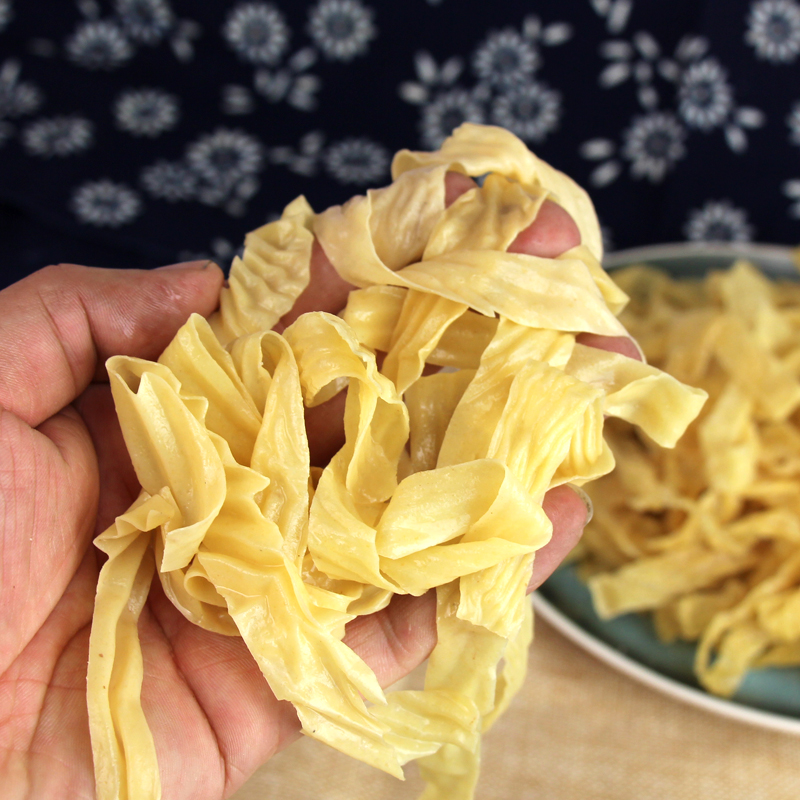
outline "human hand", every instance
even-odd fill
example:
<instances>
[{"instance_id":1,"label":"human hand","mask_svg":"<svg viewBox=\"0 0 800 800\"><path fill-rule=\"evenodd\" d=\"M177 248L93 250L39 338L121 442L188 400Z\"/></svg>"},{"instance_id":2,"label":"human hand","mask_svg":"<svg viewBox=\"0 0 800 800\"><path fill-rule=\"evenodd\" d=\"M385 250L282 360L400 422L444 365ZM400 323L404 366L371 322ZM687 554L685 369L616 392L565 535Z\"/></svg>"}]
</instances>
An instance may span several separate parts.
<instances>
[{"instance_id":1,"label":"human hand","mask_svg":"<svg viewBox=\"0 0 800 800\"><path fill-rule=\"evenodd\" d=\"M130 505L139 488L121 436L102 365L109 355L121 353L155 360L191 312L207 315L216 307L222 282L221 270L196 264L184 269L121 272L66 266L47 268L0 293L0 543L2 624L0 631L0 766L6 797L93 798L94 782L86 705L86 675L89 633L100 558L90 541ZM157 581L138 623L145 668L142 702L156 743L164 798L220 798L231 794L258 766L297 735L298 723L292 706L275 700L242 640L210 633L188 622L164 596ZM346 640L370 665L384 686L396 681L424 659L436 641L433 598L397 597L385 610L350 624ZM560 487L549 494L544 507L554 523L553 541L537 555L533 584L539 584L576 542L586 517L585 506L568 487ZM547 203L535 223L514 242L524 252L552 257L576 244L577 230L565 211ZM339 311L350 287L338 278L320 248L315 246L311 284L292 312L293 317L305 310ZM336 400L308 414L309 437L318 461L338 445L331 419L339 413ZM461 176L449 175L448 201L473 185Z\"/></svg>"}]
</instances>

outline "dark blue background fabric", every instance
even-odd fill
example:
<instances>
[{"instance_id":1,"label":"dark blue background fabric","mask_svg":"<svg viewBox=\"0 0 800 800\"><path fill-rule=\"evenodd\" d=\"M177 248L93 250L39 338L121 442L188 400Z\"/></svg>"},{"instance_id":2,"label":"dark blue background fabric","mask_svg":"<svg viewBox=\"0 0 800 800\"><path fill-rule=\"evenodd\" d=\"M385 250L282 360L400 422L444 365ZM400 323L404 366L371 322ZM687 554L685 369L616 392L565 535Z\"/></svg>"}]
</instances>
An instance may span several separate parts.
<instances>
[{"instance_id":1,"label":"dark blue background fabric","mask_svg":"<svg viewBox=\"0 0 800 800\"><path fill-rule=\"evenodd\" d=\"M800 241L800 6L799 0L542 0L466 3L461 0L242 0L236 3L171 0L0 0L0 260L3 286L48 263L63 261L115 267L148 267L207 255L226 266L249 230L272 218L296 195L305 194L317 211L389 179L390 156L399 148L434 149L450 129L464 120L504 125L521 136L535 152L575 178L592 193L610 249L677 240L750 240L794 244Z\"/></svg>"}]
</instances>

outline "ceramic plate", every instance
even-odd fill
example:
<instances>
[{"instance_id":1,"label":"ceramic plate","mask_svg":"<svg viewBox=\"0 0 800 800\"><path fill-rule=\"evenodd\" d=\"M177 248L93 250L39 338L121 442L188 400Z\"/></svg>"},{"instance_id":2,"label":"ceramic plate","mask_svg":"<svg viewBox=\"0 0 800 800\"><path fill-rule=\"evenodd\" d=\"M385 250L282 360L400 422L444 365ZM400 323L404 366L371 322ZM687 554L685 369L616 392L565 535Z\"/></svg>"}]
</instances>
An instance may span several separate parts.
<instances>
[{"instance_id":1,"label":"ceramic plate","mask_svg":"<svg viewBox=\"0 0 800 800\"><path fill-rule=\"evenodd\" d=\"M537 613L581 647L625 674L668 695L715 713L754 725L800 735L800 668L767 669L750 672L736 695L729 700L710 695L699 686L692 669L695 646L684 642L665 644L658 639L648 615L630 614L605 622L594 613L588 589L578 578L574 566L566 566L559 569L534 595L533 602ZM712 269L725 268L737 258L747 258L775 277L796 277L798 268L792 263L791 248L768 245L713 245L673 244L618 252L606 257L605 266L609 269L644 262L664 269L675 275L697 277Z\"/></svg>"}]
</instances>

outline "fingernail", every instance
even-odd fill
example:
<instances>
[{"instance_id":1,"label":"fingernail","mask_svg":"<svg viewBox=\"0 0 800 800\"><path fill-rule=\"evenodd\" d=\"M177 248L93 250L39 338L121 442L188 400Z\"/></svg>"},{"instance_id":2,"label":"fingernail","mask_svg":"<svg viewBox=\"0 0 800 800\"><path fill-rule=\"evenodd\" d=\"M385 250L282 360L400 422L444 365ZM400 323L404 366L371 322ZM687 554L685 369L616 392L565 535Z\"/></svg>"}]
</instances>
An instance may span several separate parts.
<instances>
[{"instance_id":1,"label":"fingernail","mask_svg":"<svg viewBox=\"0 0 800 800\"><path fill-rule=\"evenodd\" d=\"M584 526L588 525L592 519L594 510L592 501L588 494L580 487L570 484L570 487L577 495L585 505L587 514L585 519Z\"/></svg>"},{"instance_id":2,"label":"fingernail","mask_svg":"<svg viewBox=\"0 0 800 800\"><path fill-rule=\"evenodd\" d=\"M197 260L196 261L182 262L155 268L159 271L174 270L191 270L200 271L215 263L213 260Z\"/></svg>"}]
</instances>

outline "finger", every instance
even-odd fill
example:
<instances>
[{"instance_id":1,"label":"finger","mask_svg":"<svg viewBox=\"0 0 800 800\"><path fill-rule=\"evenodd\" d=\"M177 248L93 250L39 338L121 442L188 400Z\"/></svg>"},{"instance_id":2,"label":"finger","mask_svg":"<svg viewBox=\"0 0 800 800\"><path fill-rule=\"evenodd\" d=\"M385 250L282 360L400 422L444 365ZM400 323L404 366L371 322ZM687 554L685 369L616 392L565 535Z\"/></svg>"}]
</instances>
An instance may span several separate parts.
<instances>
[{"instance_id":1,"label":"finger","mask_svg":"<svg viewBox=\"0 0 800 800\"><path fill-rule=\"evenodd\" d=\"M528 587L530 592L544 582L577 544L590 515L586 502L570 486L559 486L546 493L543 505L544 510L553 525L553 535L549 543L536 552L531 580Z\"/></svg>"},{"instance_id":2,"label":"finger","mask_svg":"<svg viewBox=\"0 0 800 800\"><path fill-rule=\"evenodd\" d=\"M642 352L637 343L632 339L628 337L617 337L605 336L589 333L582 333L577 336L576 341L584 345L593 347L611 352L615 352L633 359L644 361L644 357Z\"/></svg>"},{"instance_id":3,"label":"finger","mask_svg":"<svg viewBox=\"0 0 800 800\"><path fill-rule=\"evenodd\" d=\"M105 360L114 353L156 359L192 312L208 315L216 308L223 279L221 269L208 262L192 262L181 269L141 270L112 270L69 265L47 267L0 292L0 405L35 427L76 398L87 386Z\"/></svg>"},{"instance_id":4,"label":"finger","mask_svg":"<svg viewBox=\"0 0 800 800\"><path fill-rule=\"evenodd\" d=\"M581 240L579 229L569 213L551 200L545 200L533 222L526 228L520 232L508 248L508 252L532 255L544 258L554 258L580 244Z\"/></svg>"},{"instance_id":5,"label":"finger","mask_svg":"<svg viewBox=\"0 0 800 800\"><path fill-rule=\"evenodd\" d=\"M159 580L155 580L139 624L139 630L145 666L142 702L156 745L164 797L228 797L263 763L298 736L300 727L295 709L289 702L277 700L243 639L210 632L188 621L165 596ZM191 732L191 748L176 748L176 743L185 739L187 730ZM213 789L205 784L213 782Z\"/></svg>"},{"instance_id":6,"label":"finger","mask_svg":"<svg viewBox=\"0 0 800 800\"><path fill-rule=\"evenodd\" d=\"M305 423L309 446L311 466L325 467L343 444L345 440L344 425L344 416L347 392L343 390L326 402L320 405L305 409Z\"/></svg>"},{"instance_id":7,"label":"finger","mask_svg":"<svg viewBox=\"0 0 800 800\"><path fill-rule=\"evenodd\" d=\"M122 433L109 385L105 384L92 384L76 401L75 406L84 421L95 449L99 473L99 495L94 535L100 534L121 514L129 507L139 493L140 487Z\"/></svg>"},{"instance_id":8,"label":"finger","mask_svg":"<svg viewBox=\"0 0 800 800\"><path fill-rule=\"evenodd\" d=\"M355 619L348 624L344 640L374 671L382 687L387 687L404 677L425 660L436 644L436 591L431 591L420 597L405 595L395 595L389 605L377 613Z\"/></svg>"},{"instance_id":9,"label":"finger","mask_svg":"<svg viewBox=\"0 0 800 800\"><path fill-rule=\"evenodd\" d=\"M328 258L319 242L315 239L312 249L310 265L310 283L300 295L291 310L281 320L274 330L281 332L303 314L312 311L326 311L330 313L338 313L346 304L349 292L356 287L342 279Z\"/></svg>"},{"instance_id":10,"label":"finger","mask_svg":"<svg viewBox=\"0 0 800 800\"><path fill-rule=\"evenodd\" d=\"M449 171L445 174L445 207L448 207L463 194L477 186L477 183L470 177L461 173Z\"/></svg>"},{"instance_id":11,"label":"finger","mask_svg":"<svg viewBox=\"0 0 800 800\"><path fill-rule=\"evenodd\" d=\"M0 408L0 464L5 465L0 483L0 562L3 566L3 576L0 582L0 600L4 621L0 628L0 674L27 645L58 602L83 557L92 535L97 504L98 470L91 439L81 418L71 405L44 421L38 429L32 429L15 415Z\"/></svg>"}]
</instances>

